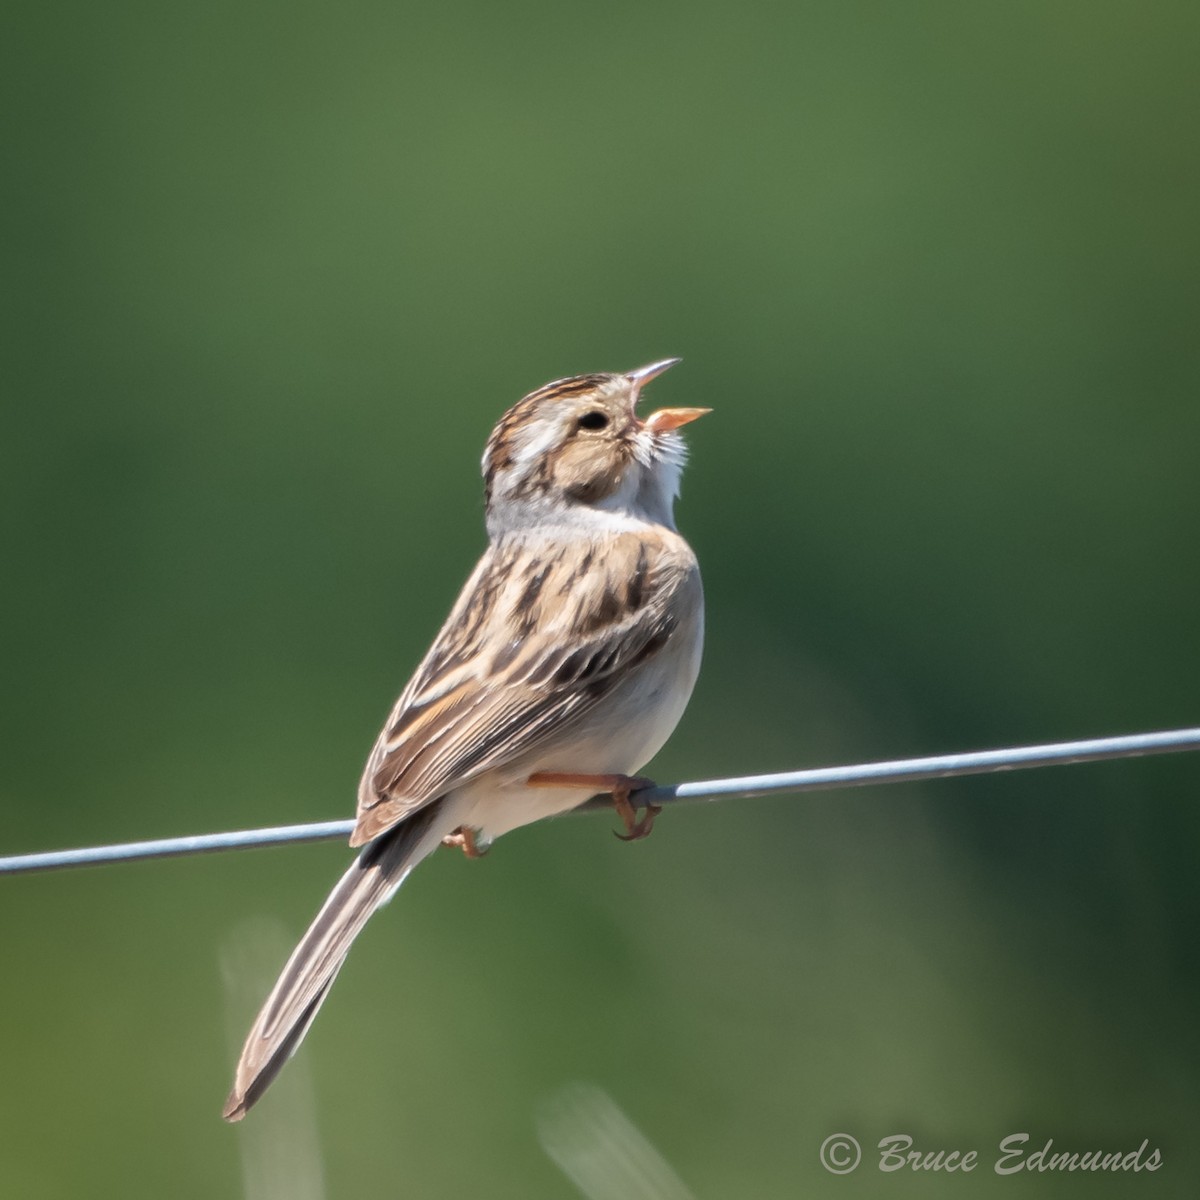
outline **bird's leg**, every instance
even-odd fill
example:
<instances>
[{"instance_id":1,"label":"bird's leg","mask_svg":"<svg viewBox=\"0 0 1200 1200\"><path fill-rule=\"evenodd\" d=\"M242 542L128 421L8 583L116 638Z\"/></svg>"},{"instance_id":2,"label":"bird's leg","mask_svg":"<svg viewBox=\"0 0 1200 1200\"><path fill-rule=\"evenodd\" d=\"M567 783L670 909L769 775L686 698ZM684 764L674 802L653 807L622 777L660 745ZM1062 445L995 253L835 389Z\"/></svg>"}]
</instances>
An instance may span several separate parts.
<instances>
[{"instance_id":1,"label":"bird's leg","mask_svg":"<svg viewBox=\"0 0 1200 1200\"><path fill-rule=\"evenodd\" d=\"M466 857L472 859L478 859L483 857L489 852L485 849L479 849L476 839L476 831L470 826L460 826L452 833L442 838L442 845L460 848Z\"/></svg>"},{"instance_id":2,"label":"bird's leg","mask_svg":"<svg viewBox=\"0 0 1200 1200\"><path fill-rule=\"evenodd\" d=\"M636 818L636 810L630 798L632 793L657 786L652 780L644 777L619 774L588 774L549 772L539 772L528 777L527 784L534 787L575 787L586 788L596 793L609 792L613 805L626 830L625 834L614 833L620 840L629 841L644 839L651 833L656 816L661 812L661 807L645 804L641 820Z\"/></svg>"}]
</instances>

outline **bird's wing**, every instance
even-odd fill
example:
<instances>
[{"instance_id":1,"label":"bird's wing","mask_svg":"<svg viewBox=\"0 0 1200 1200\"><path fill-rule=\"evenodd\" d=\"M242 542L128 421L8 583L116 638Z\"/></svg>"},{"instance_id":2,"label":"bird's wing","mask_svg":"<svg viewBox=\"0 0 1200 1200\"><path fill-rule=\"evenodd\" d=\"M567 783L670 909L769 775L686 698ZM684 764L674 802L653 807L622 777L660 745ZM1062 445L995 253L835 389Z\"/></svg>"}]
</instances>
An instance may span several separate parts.
<instances>
[{"instance_id":1,"label":"bird's wing","mask_svg":"<svg viewBox=\"0 0 1200 1200\"><path fill-rule=\"evenodd\" d=\"M587 712L632 671L661 651L677 628L679 603L688 589L699 586L693 555L679 536L658 530L651 536L629 531L563 550L546 541L510 539L490 548L466 585L446 623L391 714L369 758L359 789L358 823L350 844L364 844L446 791L482 773L515 760Z\"/></svg>"}]
</instances>

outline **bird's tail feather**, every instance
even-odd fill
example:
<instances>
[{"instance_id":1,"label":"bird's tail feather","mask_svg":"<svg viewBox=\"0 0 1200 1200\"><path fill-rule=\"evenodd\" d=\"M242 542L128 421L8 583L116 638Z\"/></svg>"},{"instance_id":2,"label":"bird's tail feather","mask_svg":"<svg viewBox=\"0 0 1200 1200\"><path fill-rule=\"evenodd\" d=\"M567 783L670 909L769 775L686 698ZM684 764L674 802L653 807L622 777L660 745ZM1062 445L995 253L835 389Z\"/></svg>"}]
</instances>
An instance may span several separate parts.
<instances>
[{"instance_id":1,"label":"bird's tail feather","mask_svg":"<svg viewBox=\"0 0 1200 1200\"><path fill-rule=\"evenodd\" d=\"M264 1092L303 1039L341 967L353 941L374 911L389 899L415 865L436 848L447 832L444 797L426 806L367 845L331 893L283 969L247 1037L236 1071L234 1085L222 1114L227 1121L239 1121Z\"/></svg>"}]
</instances>

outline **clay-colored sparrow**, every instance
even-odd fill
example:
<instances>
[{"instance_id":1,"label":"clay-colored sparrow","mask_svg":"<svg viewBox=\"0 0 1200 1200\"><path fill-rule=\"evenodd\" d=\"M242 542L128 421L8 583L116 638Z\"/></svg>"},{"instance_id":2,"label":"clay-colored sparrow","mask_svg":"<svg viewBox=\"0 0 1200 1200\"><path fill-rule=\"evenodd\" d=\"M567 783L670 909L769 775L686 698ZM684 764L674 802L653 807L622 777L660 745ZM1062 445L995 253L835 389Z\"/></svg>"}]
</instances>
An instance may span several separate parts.
<instances>
[{"instance_id":1,"label":"clay-colored sparrow","mask_svg":"<svg viewBox=\"0 0 1200 1200\"><path fill-rule=\"evenodd\" d=\"M365 848L332 892L284 968L247 1038L223 1116L236 1121L257 1101L306 1033L357 935L371 914L396 891L413 867L445 840L470 853L508 830L573 808L594 793L610 791L630 839L648 834L655 809L636 820L629 793L643 782L632 775L661 748L683 713L698 673L703 635L703 595L695 556L674 527L673 508L686 451L677 429L709 410L692 408L663 409L642 420L634 412L642 387L679 360L665 360L626 374L592 374L552 382L527 396L506 413L492 433L483 458L489 545L428 653L398 701L371 752L359 788L357 825L349 844Z\"/></svg>"}]
</instances>

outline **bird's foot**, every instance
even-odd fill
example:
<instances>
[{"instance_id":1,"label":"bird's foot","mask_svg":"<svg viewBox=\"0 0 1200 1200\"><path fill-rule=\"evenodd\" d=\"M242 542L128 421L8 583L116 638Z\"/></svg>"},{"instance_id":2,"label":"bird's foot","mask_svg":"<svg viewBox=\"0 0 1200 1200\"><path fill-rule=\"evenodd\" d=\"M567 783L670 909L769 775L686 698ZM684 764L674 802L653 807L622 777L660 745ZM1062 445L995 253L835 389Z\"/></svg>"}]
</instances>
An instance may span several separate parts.
<instances>
[{"instance_id":1,"label":"bird's foot","mask_svg":"<svg viewBox=\"0 0 1200 1200\"><path fill-rule=\"evenodd\" d=\"M613 835L624 841L642 840L651 833L655 819L662 807L646 804L643 809L643 814L639 820L630 796L636 792L656 787L655 782L645 777L616 774L585 774L550 772L540 772L528 777L528 785L538 787L560 787L565 786L587 788L597 793L606 792L610 793L615 811L625 827L624 835L615 831Z\"/></svg>"},{"instance_id":2,"label":"bird's foot","mask_svg":"<svg viewBox=\"0 0 1200 1200\"><path fill-rule=\"evenodd\" d=\"M485 848L481 849L477 843L476 830L468 826L460 826L452 833L441 839L444 846L460 848L468 859L478 859L484 857L489 851Z\"/></svg>"}]
</instances>

